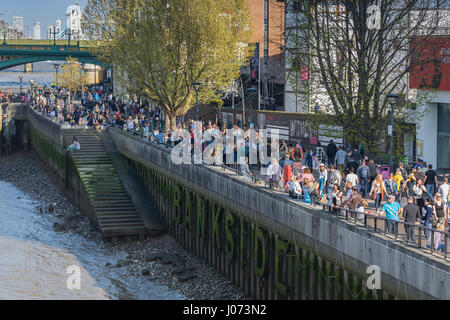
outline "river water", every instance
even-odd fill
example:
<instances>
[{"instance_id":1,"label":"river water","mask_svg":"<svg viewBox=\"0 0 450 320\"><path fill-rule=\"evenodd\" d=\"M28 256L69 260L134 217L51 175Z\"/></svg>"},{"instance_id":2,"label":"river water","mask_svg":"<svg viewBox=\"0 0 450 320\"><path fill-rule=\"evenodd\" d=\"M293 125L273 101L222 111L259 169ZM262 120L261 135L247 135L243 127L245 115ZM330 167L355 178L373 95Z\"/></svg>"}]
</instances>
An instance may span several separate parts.
<instances>
[{"instance_id":1,"label":"river water","mask_svg":"<svg viewBox=\"0 0 450 320\"><path fill-rule=\"evenodd\" d=\"M19 76L23 76L22 83L23 88L30 89L30 80L34 80L36 82L41 86L50 86L55 77L54 72L54 68L53 63L57 64L61 64L63 62L38 62L33 64L33 72L25 73L23 65L11 68L0 72L0 90L9 90L18 91L20 88L20 81Z\"/></svg>"},{"instance_id":2,"label":"river water","mask_svg":"<svg viewBox=\"0 0 450 320\"><path fill-rule=\"evenodd\" d=\"M96 242L86 240L77 235L55 232L52 227L56 220L52 216L40 214L36 208L39 204L8 182L0 181L0 300L7 299L135 299L184 299L186 298L154 282L145 280L139 280L126 275L125 269L113 267L118 260L125 258L125 254L113 249L100 248ZM71 266L76 266L80 268L80 289L68 289L67 283L69 278L75 275L67 270ZM112 267L104 267L107 262L112 263ZM69 280L69 284L76 283Z\"/></svg>"}]
</instances>

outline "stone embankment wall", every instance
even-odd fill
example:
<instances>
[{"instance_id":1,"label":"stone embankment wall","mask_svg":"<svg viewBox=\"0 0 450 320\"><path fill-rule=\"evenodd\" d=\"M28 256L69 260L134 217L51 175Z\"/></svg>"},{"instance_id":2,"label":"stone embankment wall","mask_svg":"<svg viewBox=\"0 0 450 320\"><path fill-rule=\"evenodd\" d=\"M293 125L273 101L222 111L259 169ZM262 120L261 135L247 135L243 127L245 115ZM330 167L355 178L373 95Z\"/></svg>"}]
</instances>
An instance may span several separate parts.
<instances>
[{"instance_id":1,"label":"stone embankment wall","mask_svg":"<svg viewBox=\"0 0 450 320\"><path fill-rule=\"evenodd\" d=\"M171 160L170 149L151 143L113 128L109 128L110 134L118 149L135 167L157 207L169 231L190 252L202 258L243 288L250 295L258 299L406 299L450 299L450 287L445 283L450 283L448 262L435 260L396 244L391 240L340 220L324 212L297 203L282 196L222 173L221 169L189 164L176 165ZM377 265L381 271L381 290L368 290L366 283L369 276L366 272L369 265Z\"/></svg>"},{"instance_id":2,"label":"stone embankment wall","mask_svg":"<svg viewBox=\"0 0 450 320\"><path fill-rule=\"evenodd\" d=\"M450 299L450 284L449 263L401 245L363 228L348 223L326 213L303 205L279 195L223 173L220 169L197 165L176 165L171 160L170 149L148 142L119 130L108 128L109 133L117 148L136 169L170 233L190 252L202 258L243 288L247 294L258 299L388 299L397 298L420 299ZM60 126L28 109L26 116L30 123L30 135L32 148L51 173L63 181L70 197L81 206L83 212L89 214L89 201L84 195L75 171L65 159ZM369 290L366 285L367 277L366 270L369 265L377 265L381 271L381 290Z\"/></svg>"},{"instance_id":3,"label":"stone embankment wall","mask_svg":"<svg viewBox=\"0 0 450 320\"><path fill-rule=\"evenodd\" d=\"M14 119L28 122L28 130L21 132L30 136L22 140L29 141L29 146L39 159L42 165L49 175L65 188L65 193L73 203L79 206L82 213L88 216L94 224L97 224L96 218L93 212L92 204L80 179L79 174L72 158L67 156L63 143L63 134L60 125L48 119L37 113L26 105L20 104L11 104L6 108Z\"/></svg>"}]
</instances>

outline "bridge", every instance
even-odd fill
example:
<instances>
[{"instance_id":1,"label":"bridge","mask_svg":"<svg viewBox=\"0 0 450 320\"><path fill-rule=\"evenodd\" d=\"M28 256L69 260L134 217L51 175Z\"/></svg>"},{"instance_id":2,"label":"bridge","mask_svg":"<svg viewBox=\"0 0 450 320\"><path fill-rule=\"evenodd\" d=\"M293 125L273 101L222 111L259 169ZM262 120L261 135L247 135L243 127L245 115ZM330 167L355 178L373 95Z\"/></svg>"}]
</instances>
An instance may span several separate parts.
<instances>
[{"instance_id":1,"label":"bridge","mask_svg":"<svg viewBox=\"0 0 450 320\"><path fill-rule=\"evenodd\" d=\"M88 63L98 65L107 68L109 65L100 60L93 52L98 48L94 41L81 41L59 40L4 40L0 45L0 57L7 58L0 61L0 71L6 69L20 65L30 63L50 60L61 61L65 61L68 56L75 58L82 63Z\"/></svg>"}]
</instances>

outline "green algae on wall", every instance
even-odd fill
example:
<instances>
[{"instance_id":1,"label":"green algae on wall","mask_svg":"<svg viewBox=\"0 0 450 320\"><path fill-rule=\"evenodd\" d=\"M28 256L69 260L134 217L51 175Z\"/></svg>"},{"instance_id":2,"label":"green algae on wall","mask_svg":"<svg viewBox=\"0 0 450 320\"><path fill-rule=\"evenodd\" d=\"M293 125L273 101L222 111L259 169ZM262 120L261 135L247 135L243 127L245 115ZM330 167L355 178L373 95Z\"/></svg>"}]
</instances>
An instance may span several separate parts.
<instances>
[{"instance_id":1,"label":"green algae on wall","mask_svg":"<svg viewBox=\"0 0 450 320\"><path fill-rule=\"evenodd\" d=\"M183 185L136 161L126 159L136 170L171 234L190 252L204 259L237 285L241 286L248 295L258 299L378 299L388 298L384 290L367 290L366 280L349 273L335 262L326 261L310 250L301 247L281 237L254 221L247 219L224 204L220 204L199 193L187 185Z\"/></svg>"}]
</instances>

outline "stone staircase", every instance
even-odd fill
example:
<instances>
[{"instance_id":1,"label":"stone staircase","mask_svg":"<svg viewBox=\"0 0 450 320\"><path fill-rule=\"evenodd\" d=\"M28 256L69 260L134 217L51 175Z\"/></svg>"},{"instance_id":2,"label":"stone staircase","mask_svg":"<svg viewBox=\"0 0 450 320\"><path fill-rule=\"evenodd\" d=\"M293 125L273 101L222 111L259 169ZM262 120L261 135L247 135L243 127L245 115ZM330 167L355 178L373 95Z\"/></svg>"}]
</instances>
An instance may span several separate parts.
<instances>
[{"instance_id":1,"label":"stone staircase","mask_svg":"<svg viewBox=\"0 0 450 320\"><path fill-rule=\"evenodd\" d=\"M91 202L98 226L103 236L108 237L133 236L142 235L146 234L146 228L129 195L123 186L112 161L109 155L105 149L98 133L94 129L88 128L82 128L72 129L63 129L64 141L64 145L69 146L72 142L74 135L80 143L81 151L70 152L78 171L83 185Z\"/></svg>"}]
</instances>

